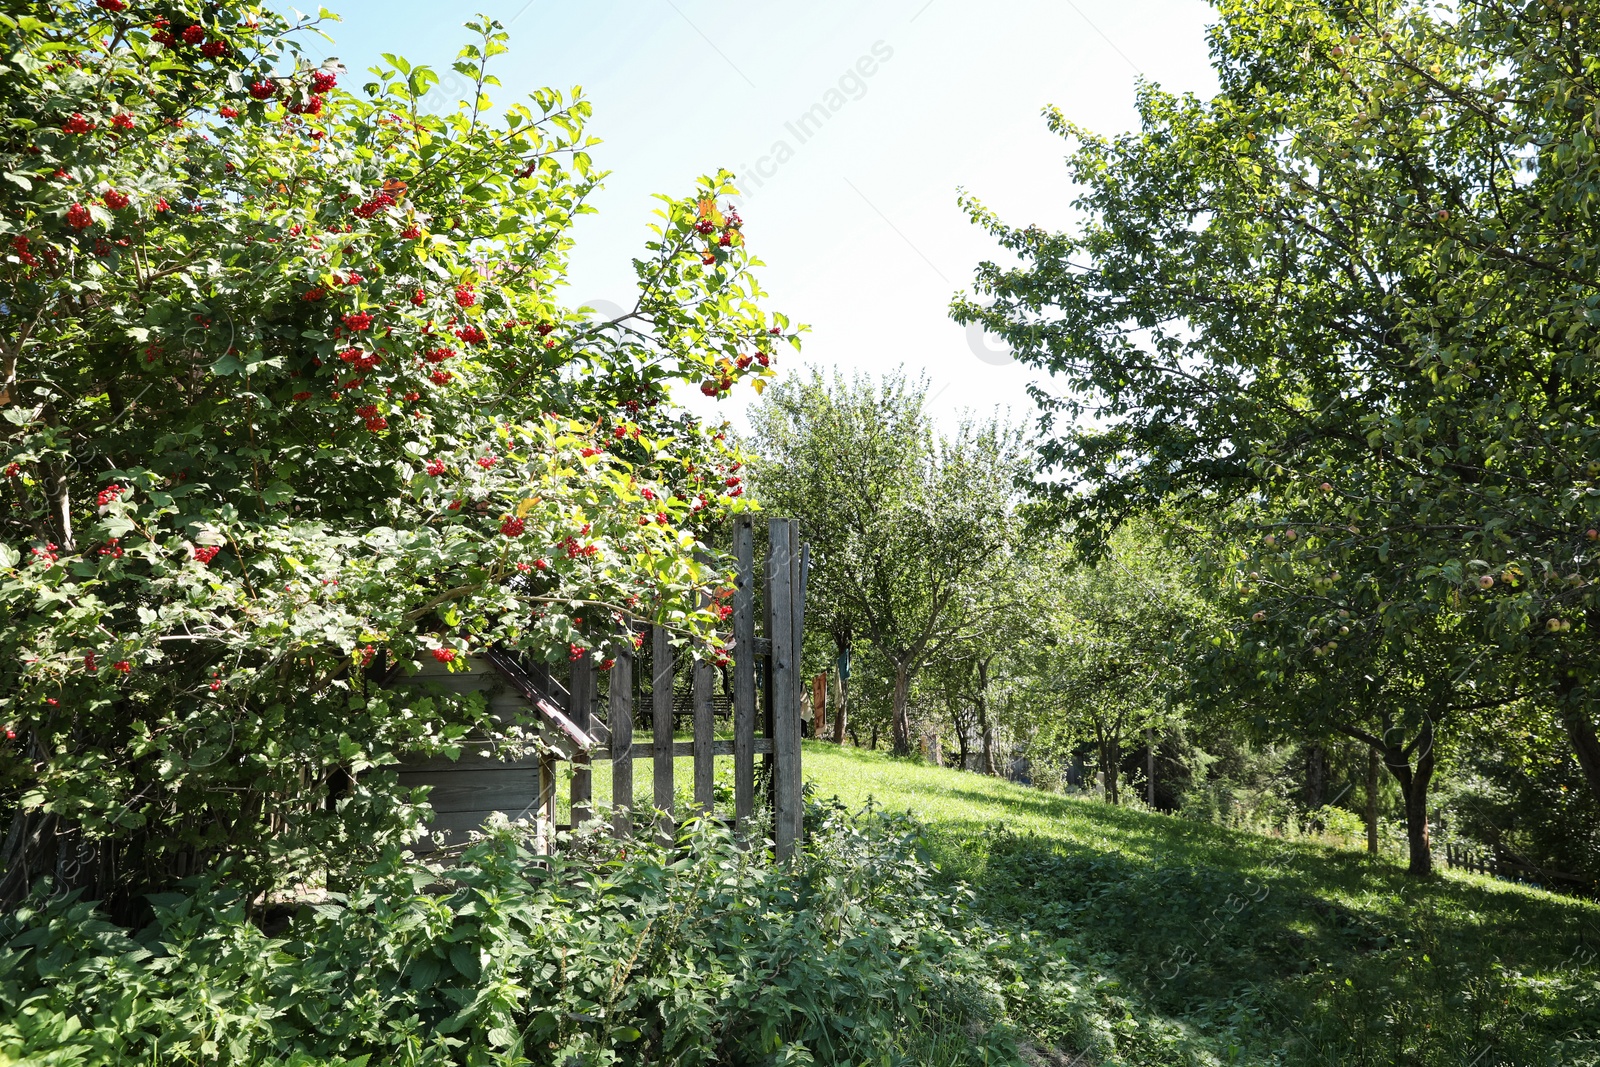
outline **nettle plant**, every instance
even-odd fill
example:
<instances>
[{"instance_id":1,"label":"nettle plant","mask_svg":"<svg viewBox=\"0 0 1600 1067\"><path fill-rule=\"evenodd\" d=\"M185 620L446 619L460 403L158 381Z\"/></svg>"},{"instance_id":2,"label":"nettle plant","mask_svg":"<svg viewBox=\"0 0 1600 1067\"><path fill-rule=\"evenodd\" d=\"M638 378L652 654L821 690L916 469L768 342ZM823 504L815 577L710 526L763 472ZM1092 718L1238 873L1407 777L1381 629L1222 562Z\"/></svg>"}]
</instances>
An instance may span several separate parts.
<instances>
[{"instance_id":1,"label":"nettle plant","mask_svg":"<svg viewBox=\"0 0 1600 1067\"><path fill-rule=\"evenodd\" d=\"M471 99L443 115L422 109L437 75L392 56L355 95L336 69L309 67L295 41L331 15L290 21L242 3L142 5L105 1L36 6L32 16L0 15L5 58L0 81L0 641L0 900L45 874L105 891L160 881L173 863L225 857L263 886L337 853L356 862L415 823L414 809L359 774L406 751L438 751L484 722L481 708L422 700L382 686L376 666L453 662L492 642L545 660L603 659L623 624L647 619L721 650L715 594L728 578L704 534L745 504L738 452L669 402L674 381L720 396L746 378L764 386L777 345L799 343L786 319L764 313L737 214L718 205L734 188L725 172L662 204L638 271L638 304L614 322L559 305L574 222L603 175L591 165L585 100L544 89L491 122L488 62L507 48L502 27L480 17L454 68L472 82Z\"/></svg>"}]
</instances>

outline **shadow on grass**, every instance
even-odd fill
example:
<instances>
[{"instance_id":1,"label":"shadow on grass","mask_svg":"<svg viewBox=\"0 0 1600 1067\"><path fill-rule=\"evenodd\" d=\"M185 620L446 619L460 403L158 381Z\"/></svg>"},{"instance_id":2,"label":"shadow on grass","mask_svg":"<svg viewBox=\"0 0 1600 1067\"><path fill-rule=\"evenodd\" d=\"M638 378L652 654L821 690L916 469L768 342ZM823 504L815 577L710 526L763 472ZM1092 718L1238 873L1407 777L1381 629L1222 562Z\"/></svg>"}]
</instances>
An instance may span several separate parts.
<instances>
[{"instance_id":1,"label":"shadow on grass","mask_svg":"<svg viewBox=\"0 0 1600 1067\"><path fill-rule=\"evenodd\" d=\"M911 809L928 827L928 848L945 871L972 884L981 909L996 921L1027 930L1069 958L1113 977L1150 1008L1238 1045L1245 1062L1262 1057L1297 1065L1542 1065L1600 1063L1600 907L1516 886L1448 875L1418 881L1393 862L1314 843L1294 842L1033 791L1010 783L829 746L814 763L858 797L872 791L887 808Z\"/></svg>"}]
</instances>

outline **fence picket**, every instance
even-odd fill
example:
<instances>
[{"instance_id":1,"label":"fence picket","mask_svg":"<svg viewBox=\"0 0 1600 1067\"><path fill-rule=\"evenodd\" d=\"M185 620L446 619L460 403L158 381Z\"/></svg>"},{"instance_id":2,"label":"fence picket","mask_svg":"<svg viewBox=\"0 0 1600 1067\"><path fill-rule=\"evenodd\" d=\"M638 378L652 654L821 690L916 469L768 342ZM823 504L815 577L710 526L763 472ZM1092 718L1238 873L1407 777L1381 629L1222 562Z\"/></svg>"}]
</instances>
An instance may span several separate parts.
<instances>
[{"instance_id":1,"label":"fence picket","mask_svg":"<svg viewBox=\"0 0 1600 1067\"><path fill-rule=\"evenodd\" d=\"M673 694L675 678L675 654L666 629L658 625L651 629L652 694L653 805L662 812L657 829L658 840L664 845L671 845L675 832L675 794L673 748Z\"/></svg>"}]
</instances>

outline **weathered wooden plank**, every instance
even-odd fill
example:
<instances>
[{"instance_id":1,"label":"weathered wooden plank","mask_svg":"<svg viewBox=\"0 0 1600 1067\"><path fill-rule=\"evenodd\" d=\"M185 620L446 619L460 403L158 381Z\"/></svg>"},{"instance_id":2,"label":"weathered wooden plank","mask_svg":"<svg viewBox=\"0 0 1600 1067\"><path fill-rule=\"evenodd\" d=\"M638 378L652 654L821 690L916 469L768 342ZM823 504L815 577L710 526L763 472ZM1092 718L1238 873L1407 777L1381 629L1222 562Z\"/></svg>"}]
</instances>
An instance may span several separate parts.
<instances>
[{"instance_id":1,"label":"weathered wooden plank","mask_svg":"<svg viewBox=\"0 0 1600 1067\"><path fill-rule=\"evenodd\" d=\"M443 756L407 761L389 768L401 773L451 771L536 770L539 764L540 756L530 753L520 758L512 759L488 746L471 748L464 747L460 757L454 760Z\"/></svg>"},{"instance_id":2,"label":"weathered wooden plank","mask_svg":"<svg viewBox=\"0 0 1600 1067\"><path fill-rule=\"evenodd\" d=\"M402 772L399 777L402 787L431 786L428 801L436 813L460 811L491 810L505 811L514 815L531 814L538 802L538 773L536 768L509 770L461 770L418 772Z\"/></svg>"},{"instance_id":3,"label":"weathered wooden plank","mask_svg":"<svg viewBox=\"0 0 1600 1067\"><path fill-rule=\"evenodd\" d=\"M632 634L624 630L619 639L612 643L613 663L610 673L608 700L608 722L611 733L610 749L614 755L612 774L613 832L620 837L631 836L633 807L635 803L633 765L635 754L633 743L633 655Z\"/></svg>"},{"instance_id":4,"label":"weathered wooden plank","mask_svg":"<svg viewBox=\"0 0 1600 1067\"><path fill-rule=\"evenodd\" d=\"M773 518L768 521L772 561L768 582L771 624L769 635L773 643L771 704L773 709L774 773L774 838L779 862L792 858L799 841L801 809L798 681L794 629L799 562L794 543L796 524L790 520Z\"/></svg>"},{"instance_id":5,"label":"weathered wooden plank","mask_svg":"<svg viewBox=\"0 0 1600 1067\"><path fill-rule=\"evenodd\" d=\"M733 537L736 566L736 586L733 600L734 646L735 804L736 826L741 829L753 810L756 707L755 680L756 660L755 649L753 520L746 515L735 519Z\"/></svg>"},{"instance_id":6,"label":"weathered wooden plank","mask_svg":"<svg viewBox=\"0 0 1600 1067\"><path fill-rule=\"evenodd\" d=\"M675 681L675 652L667 630L661 626L653 626L651 650L652 672L652 712L653 804L661 813L657 829L658 840L665 845L671 845L675 834L675 802L673 725L673 692Z\"/></svg>"},{"instance_id":7,"label":"weathered wooden plank","mask_svg":"<svg viewBox=\"0 0 1600 1067\"><path fill-rule=\"evenodd\" d=\"M567 715L575 727L587 736L592 725L592 713L596 691L594 663L587 653L572 663L569 689L571 702ZM592 774L588 754L577 753L573 755L570 797L573 825L582 825L592 818Z\"/></svg>"},{"instance_id":8,"label":"weathered wooden plank","mask_svg":"<svg viewBox=\"0 0 1600 1067\"><path fill-rule=\"evenodd\" d=\"M694 662L692 678L693 726L693 770L695 803L702 813L708 813L714 808L714 781L713 746L715 727L713 702L713 664L703 657Z\"/></svg>"}]
</instances>

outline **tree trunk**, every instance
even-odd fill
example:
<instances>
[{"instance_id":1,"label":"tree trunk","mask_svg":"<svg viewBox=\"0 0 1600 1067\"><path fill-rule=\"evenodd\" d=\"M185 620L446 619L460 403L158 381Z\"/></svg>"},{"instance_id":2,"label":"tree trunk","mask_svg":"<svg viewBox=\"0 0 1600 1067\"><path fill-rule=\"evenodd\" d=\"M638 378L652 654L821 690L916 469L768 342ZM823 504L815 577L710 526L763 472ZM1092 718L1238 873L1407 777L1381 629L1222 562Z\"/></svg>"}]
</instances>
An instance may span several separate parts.
<instances>
[{"instance_id":1,"label":"tree trunk","mask_svg":"<svg viewBox=\"0 0 1600 1067\"><path fill-rule=\"evenodd\" d=\"M870 751L877 751L877 747L879 739L879 725L875 722L871 728L870 739Z\"/></svg>"},{"instance_id":2,"label":"tree trunk","mask_svg":"<svg viewBox=\"0 0 1600 1067\"><path fill-rule=\"evenodd\" d=\"M1569 703L1560 709L1564 725L1578 762L1583 771L1595 800L1600 803L1600 743L1594 723L1580 705Z\"/></svg>"},{"instance_id":3,"label":"tree trunk","mask_svg":"<svg viewBox=\"0 0 1600 1067\"><path fill-rule=\"evenodd\" d=\"M1154 809L1156 804L1156 744L1154 727L1148 727L1147 732L1147 802L1150 808Z\"/></svg>"},{"instance_id":4,"label":"tree trunk","mask_svg":"<svg viewBox=\"0 0 1600 1067\"><path fill-rule=\"evenodd\" d=\"M1306 774L1303 796L1306 807L1312 811L1325 806L1327 773L1328 768L1326 751L1320 743L1311 746L1306 755Z\"/></svg>"},{"instance_id":5,"label":"tree trunk","mask_svg":"<svg viewBox=\"0 0 1600 1067\"><path fill-rule=\"evenodd\" d=\"M981 773L992 776L996 773L993 755L993 735L987 712L987 686L989 657L978 662L978 681L976 699L981 746Z\"/></svg>"},{"instance_id":6,"label":"tree trunk","mask_svg":"<svg viewBox=\"0 0 1600 1067\"><path fill-rule=\"evenodd\" d=\"M1375 857L1379 851L1378 818L1379 757L1378 749L1369 747L1367 755L1366 782L1366 803L1367 851Z\"/></svg>"},{"instance_id":7,"label":"tree trunk","mask_svg":"<svg viewBox=\"0 0 1600 1067\"><path fill-rule=\"evenodd\" d=\"M967 731L963 729L958 725L957 729L959 769L964 771L968 769L968 744Z\"/></svg>"},{"instance_id":8,"label":"tree trunk","mask_svg":"<svg viewBox=\"0 0 1600 1067\"><path fill-rule=\"evenodd\" d=\"M910 755L908 703L911 678L910 673L903 661L896 661L894 665L895 675L893 696L891 732L893 754L902 757Z\"/></svg>"},{"instance_id":9,"label":"tree trunk","mask_svg":"<svg viewBox=\"0 0 1600 1067\"><path fill-rule=\"evenodd\" d=\"M1403 746L1391 740L1391 731L1385 731L1385 763L1400 785L1404 803L1409 857L1408 874L1424 878L1432 873L1432 859L1427 818L1428 789L1434 769L1431 721L1425 721L1424 732L1417 742L1419 753L1414 771L1405 755Z\"/></svg>"},{"instance_id":10,"label":"tree trunk","mask_svg":"<svg viewBox=\"0 0 1600 1067\"><path fill-rule=\"evenodd\" d=\"M840 674L837 689L837 696L833 729L833 740L835 744L842 745L848 731L853 738L853 732L848 723L848 681Z\"/></svg>"}]
</instances>

